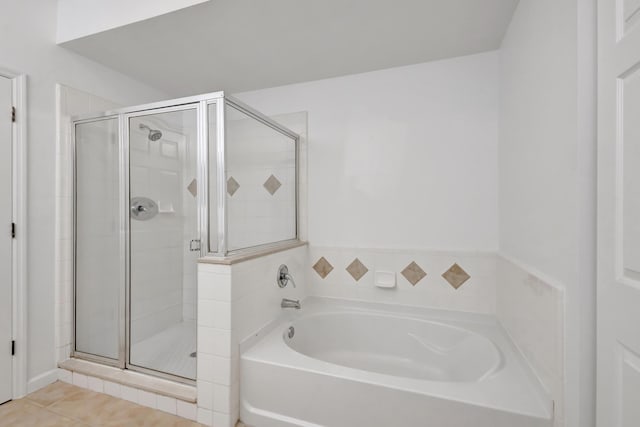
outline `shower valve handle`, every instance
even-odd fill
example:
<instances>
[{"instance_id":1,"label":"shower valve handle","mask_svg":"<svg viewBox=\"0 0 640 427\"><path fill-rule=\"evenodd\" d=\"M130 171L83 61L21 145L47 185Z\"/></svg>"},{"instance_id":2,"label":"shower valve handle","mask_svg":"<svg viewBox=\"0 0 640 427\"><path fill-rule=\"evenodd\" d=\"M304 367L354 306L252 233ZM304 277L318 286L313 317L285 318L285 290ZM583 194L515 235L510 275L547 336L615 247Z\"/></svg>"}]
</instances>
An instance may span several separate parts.
<instances>
[{"instance_id":1,"label":"shower valve handle","mask_svg":"<svg viewBox=\"0 0 640 427\"><path fill-rule=\"evenodd\" d=\"M279 267L278 272L277 279L277 283L280 288L285 288L289 281L291 281L293 287L295 288L296 286L295 282L290 274L289 275L288 267L284 264Z\"/></svg>"}]
</instances>

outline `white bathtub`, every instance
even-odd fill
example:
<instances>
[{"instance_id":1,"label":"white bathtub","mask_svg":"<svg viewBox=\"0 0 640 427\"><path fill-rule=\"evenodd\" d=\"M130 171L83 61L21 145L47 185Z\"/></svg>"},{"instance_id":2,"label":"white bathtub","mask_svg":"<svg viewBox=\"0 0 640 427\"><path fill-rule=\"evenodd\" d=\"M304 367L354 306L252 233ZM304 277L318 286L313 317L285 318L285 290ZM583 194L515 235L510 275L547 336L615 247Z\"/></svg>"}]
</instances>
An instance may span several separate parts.
<instances>
[{"instance_id":1,"label":"white bathtub","mask_svg":"<svg viewBox=\"0 0 640 427\"><path fill-rule=\"evenodd\" d=\"M258 427L311 426L345 427L364 426L371 427L418 426L443 427L551 427L552 403L494 318L488 316L386 305L311 298L304 301L302 310L288 313L287 319L274 324L242 346L241 363L241 419L248 425ZM287 336L293 326L293 338Z\"/></svg>"}]
</instances>

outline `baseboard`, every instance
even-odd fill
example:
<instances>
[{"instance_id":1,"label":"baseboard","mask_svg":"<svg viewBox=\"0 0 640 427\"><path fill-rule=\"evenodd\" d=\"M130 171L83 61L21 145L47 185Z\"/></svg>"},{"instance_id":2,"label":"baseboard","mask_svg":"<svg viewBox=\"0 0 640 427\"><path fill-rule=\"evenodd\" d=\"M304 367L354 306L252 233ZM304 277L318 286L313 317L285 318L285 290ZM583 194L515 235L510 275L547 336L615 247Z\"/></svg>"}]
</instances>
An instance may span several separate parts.
<instances>
[{"instance_id":1,"label":"baseboard","mask_svg":"<svg viewBox=\"0 0 640 427\"><path fill-rule=\"evenodd\" d=\"M58 380L58 369L52 369L29 380L27 384L27 393L31 393L40 389Z\"/></svg>"}]
</instances>

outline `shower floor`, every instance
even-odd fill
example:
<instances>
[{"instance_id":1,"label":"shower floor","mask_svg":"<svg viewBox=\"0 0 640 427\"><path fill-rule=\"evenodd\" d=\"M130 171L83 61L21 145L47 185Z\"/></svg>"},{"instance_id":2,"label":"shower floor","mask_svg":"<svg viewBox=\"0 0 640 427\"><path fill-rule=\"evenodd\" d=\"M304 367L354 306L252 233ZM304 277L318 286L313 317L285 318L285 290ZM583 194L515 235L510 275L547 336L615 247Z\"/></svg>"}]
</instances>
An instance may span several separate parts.
<instances>
[{"instance_id":1,"label":"shower floor","mask_svg":"<svg viewBox=\"0 0 640 427\"><path fill-rule=\"evenodd\" d=\"M184 321L168 328L144 340L132 345L130 362L134 365L191 379L195 379L196 371L196 358L191 356L196 350L196 330L194 321Z\"/></svg>"}]
</instances>

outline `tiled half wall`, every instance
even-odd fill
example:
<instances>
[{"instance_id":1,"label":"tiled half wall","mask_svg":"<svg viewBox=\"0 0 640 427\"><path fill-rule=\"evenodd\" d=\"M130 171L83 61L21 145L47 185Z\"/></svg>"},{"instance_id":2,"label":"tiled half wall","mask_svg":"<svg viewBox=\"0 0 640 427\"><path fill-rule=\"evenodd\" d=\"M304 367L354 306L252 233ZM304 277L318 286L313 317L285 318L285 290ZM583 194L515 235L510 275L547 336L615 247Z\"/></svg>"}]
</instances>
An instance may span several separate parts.
<instances>
[{"instance_id":1,"label":"tiled half wall","mask_svg":"<svg viewBox=\"0 0 640 427\"><path fill-rule=\"evenodd\" d=\"M198 263L198 338L197 403L199 411L211 411L213 427L233 427L239 416L239 343L283 314L280 304L282 298L305 299L306 293L307 246L294 248L229 265L213 264L205 262ZM286 264L297 283L296 289L290 285L283 289L276 285L277 268L282 264Z\"/></svg>"}]
</instances>

